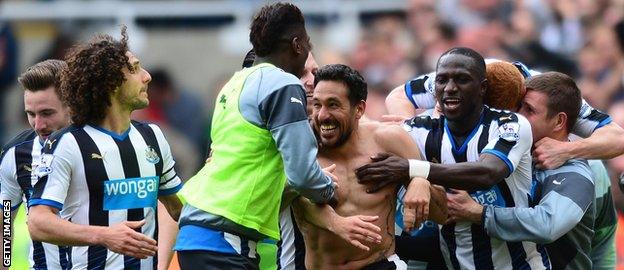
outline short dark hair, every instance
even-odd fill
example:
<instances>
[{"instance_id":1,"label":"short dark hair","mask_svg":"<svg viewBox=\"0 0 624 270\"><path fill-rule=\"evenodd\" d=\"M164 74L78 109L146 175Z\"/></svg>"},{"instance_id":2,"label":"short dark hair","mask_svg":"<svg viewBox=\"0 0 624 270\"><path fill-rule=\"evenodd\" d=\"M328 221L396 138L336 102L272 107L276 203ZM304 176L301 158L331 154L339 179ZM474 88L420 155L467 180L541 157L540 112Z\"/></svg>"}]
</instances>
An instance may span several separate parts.
<instances>
[{"instance_id":1,"label":"short dark hair","mask_svg":"<svg viewBox=\"0 0 624 270\"><path fill-rule=\"evenodd\" d=\"M253 66L254 61L255 63L256 55L253 49L251 49L251 50L247 52L242 63L242 68L247 68Z\"/></svg>"},{"instance_id":2,"label":"short dark hair","mask_svg":"<svg viewBox=\"0 0 624 270\"><path fill-rule=\"evenodd\" d=\"M563 111L567 116L567 132L571 131L578 117L582 100L580 90L572 78L565 74L558 72L547 72L531 77L526 83L527 91L537 91L546 94L548 97L547 108L547 117L552 117L558 113Z\"/></svg>"},{"instance_id":3,"label":"short dark hair","mask_svg":"<svg viewBox=\"0 0 624 270\"><path fill-rule=\"evenodd\" d=\"M61 60L49 59L51 60L45 60L27 68L25 72L18 77L18 81L24 90L33 91L33 92L47 89L54 85L56 94L60 97L60 90L61 72L67 68L67 64Z\"/></svg>"},{"instance_id":4,"label":"short dark hair","mask_svg":"<svg viewBox=\"0 0 624 270\"><path fill-rule=\"evenodd\" d=\"M316 86L321 81L331 81L342 82L347 86L348 92L348 97L351 105L353 106L362 100L366 101L367 97L367 83L357 70L351 68L351 67L341 64L330 64L322 67L318 69L315 75L314 86Z\"/></svg>"},{"instance_id":5,"label":"short dark hair","mask_svg":"<svg viewBox=\"0 0 624 270\"><path fill-rule=\"evenodd\" d=\"M251 25L250 40L253 46L253 50L257 56L264 57L270 54L279 48L277 44L286 40L290 41L301 30L305 30L305 21L303 15L298 7L290 3L275 3L275 4L264 6L254 17Z\"/></svg>"},{"instance_id":6,"label":"short dark hair","mask_svg":"<svg viewBox=\"0 0 624 270\"><path fill-rule=\"evenodd\" d=\"M457 54L466 56L472 59L477 69L477 71L480 80L486 79L486 65L483 56L474 50L466 47L455 47L448 50L441 55L436 64L436 68L437 67L441 58L447 55L453 54Z\"/></svg>"},{"instance_id":7,"label":"short dark hair","mask_svg":"<svg viewBox=\"0 0 624 270\"><path fill-rule=\"evenodd\" d=\"M61 95L63 102L69 106L73 123L80 125L91 123L98 124L105 118L107 110L111 105L111 96L116 88L122 85L125 80L123 71L124 67L132 72L133 68L128 62L129 60L126 54L128 50L126 27L122 25L121 34L122 38L119 42L108 35L96 35L87 43L74 46L69 52L66 59L68 67L63 73L61 80Z\"/></svg>"}]
</instances>

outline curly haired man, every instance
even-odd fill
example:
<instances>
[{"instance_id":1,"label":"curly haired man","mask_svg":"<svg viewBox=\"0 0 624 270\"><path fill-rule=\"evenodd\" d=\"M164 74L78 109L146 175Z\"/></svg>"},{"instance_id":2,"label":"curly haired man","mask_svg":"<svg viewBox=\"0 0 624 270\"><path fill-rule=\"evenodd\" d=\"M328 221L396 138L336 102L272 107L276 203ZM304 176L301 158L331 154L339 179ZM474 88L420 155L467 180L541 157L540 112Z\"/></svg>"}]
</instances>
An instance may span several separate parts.
<instances>
[{"instance_id":1,"label":"curly haired man","mask_svg":"<svg viewBox=\"0 0 624 270\"><path fill-rule=\"evenodd\" d=\"M130 121L130 112L147 106L149 102L146 90L151 78L148 72L142 68L138 58L128 49L126 32L124 26L121 31L122 39L118 41L107 35L97 35L87 43L75 46L69 53L66 61L68 66L61 76L61 99L69 107L73 124L50 135L44 144L39 165L32 173L39 178L28 205L30 209L28 221L29 230L33 240L60 245L72 246L70 262L74 269L155 269L158 260L154 257L157 250L156 236L158 231L156 217L158 199L163 203L171 216L177 219L181 208L181 203L175 194L181 187L181 182L174 169L174 164L169 145L160 129L155 125Z\"/></svg>"}]
</instances>

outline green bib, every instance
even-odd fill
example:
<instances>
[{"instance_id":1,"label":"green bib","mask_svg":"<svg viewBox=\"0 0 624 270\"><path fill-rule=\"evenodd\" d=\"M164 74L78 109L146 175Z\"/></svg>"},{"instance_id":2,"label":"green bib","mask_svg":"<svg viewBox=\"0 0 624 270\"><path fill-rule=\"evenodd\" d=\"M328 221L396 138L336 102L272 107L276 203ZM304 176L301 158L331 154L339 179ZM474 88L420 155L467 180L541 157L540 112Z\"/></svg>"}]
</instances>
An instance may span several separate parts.
<instances>
[{"instance_id":1,"label":"green bib","mask_svg":"<svg viewBox=\"0 0 624 270\"><path fill-rule=\"evenodd\" d=\"M193 177L186 183L181 191L181 195L186 202L195 207L210 213L224 217L240 225L253 229L271 238L279 239L278 218L282 192L284 188L286 180L282 158L269 131L254 125L243 118L239 110L239 99L245 82L249 75L261 68L274 67L272 64L264 63L236 72L222 89L217 97L211 130L212 146L212 159Z\"/></svg>"}]
</instances>

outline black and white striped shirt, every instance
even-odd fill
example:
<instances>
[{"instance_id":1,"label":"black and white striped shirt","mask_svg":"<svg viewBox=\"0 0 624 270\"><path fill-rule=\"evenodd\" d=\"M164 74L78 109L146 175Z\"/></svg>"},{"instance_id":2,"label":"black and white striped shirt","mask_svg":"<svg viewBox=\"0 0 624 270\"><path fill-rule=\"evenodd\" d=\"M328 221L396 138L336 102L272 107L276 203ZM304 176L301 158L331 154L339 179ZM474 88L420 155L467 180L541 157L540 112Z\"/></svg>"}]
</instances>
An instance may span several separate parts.
<instances>
[{"instance_id":1,"label":"black and white striped shirt","mask_svg":"<svg viewBox=\"0 0 624 270\"><path fill-rule=\"evenodd\" d=\"M146 224L141 228L141 232L151 238L157 239L157 196L175 194L181 187L181 182L174 169L174 164L169 145L162 132L156 125L133 122L128 130L121 135L93 126L71 126L53 134L45 143L39 167L35 172L39 178L28 206L47 205L60 209L61 217L77 224L104 226L109 226L126 221L146 220ZM132 257L114 253L102 246L76 246L71 249L70 259L74 269L156 269L157 259L153 257L141 260Z\"/></svg>"},{"instance_id":2,"label":"black and white striped shirt","mask_svg":"<svg viewBox=\"0 0 624 270\"><path fill-rule=\"evenodd\" d=\"M40 159L40 154L42 147L42 143L34 130L30 129L23 132L11 139L4 147L0 161L0 198L2 201L7 200L11 201L11 211L17 210L23 201L28 201L32 193L32 189L38 179L32 173L38 166ZM30 250L29 255L30 267L34 269L47 269L51 270L64 269L69 269L70 267L67 257L67 247L61 247L51 244L33 241Z\"/></svg>"},{"instance_id":3,"label":"black and white striped shirt","mask_svg":"<svg viewBox=\"0 0 624 270\"><path fill-rule=\"evenodd\" d=\"M528 197L531 186L531 159L530 150L532 143L532 135L530 125L527 119L515 113L491 109L485 105L479 122L461 145L455 143L444 117L433 119L429 116L417 117L407 121L404 126L420 149L421 155L431 162L446 164L464 162L477 162L481 154L485 153L497 156L508 166L510 175L489 190L474 191L470 195L480 204L507 207L519 206L528 208ZM440 230L440 242L443 255L447 265L451 269L546 269L545 265L533 242L505 242L488 236L482 225L461 222L444 225Z\"/></svg>"}]
</instances>

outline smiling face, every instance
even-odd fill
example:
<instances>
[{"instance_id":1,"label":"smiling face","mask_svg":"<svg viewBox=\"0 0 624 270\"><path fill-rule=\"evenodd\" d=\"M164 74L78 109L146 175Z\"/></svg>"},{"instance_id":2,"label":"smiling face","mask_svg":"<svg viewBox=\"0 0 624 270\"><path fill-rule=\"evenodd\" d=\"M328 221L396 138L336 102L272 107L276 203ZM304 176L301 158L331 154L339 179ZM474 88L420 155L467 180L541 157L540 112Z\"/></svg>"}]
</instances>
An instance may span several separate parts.
<instances>
[{"instance_id":1,"label":"smiling face","mask_svg":"<svg viewBox=\"0 0 624 270\"><path fill-rule=\"evenodd\" d=\"M322 148L334 148L343 145L348 139L357 126L357 122L361 117L364 111L365 106L365 102L361 101L356 104L351 104L348 97L349 91L344 83L337 81L320 81L315 88L312 100L313 111L312 114L312 125L320 140Z\"/></svg>"},{"instance_id":2,"label":"smiling face","mask_svg":"<svg viewBox=\"0 0 624 270\"><path fill-rule=\"evenodd\" d=\"M442 112L449 121L460 121L468 117L483 105L483 98L486 88L486 81L479 77L476 65L470 57L459 54L446 54L440 59L437 68L435 83L436 98L441 107Z\"/></svg>"},{"instance_id":3,"label":"smiling face","mask_svg":"<svg viewBox=\"0 0 624 270\"><path fill-rule=\"evenodd\" d=\"M41 139L44 140L53 132L69 125L69 115L67 107L63 106L57 94L56 94L54 86L52 86L44 90L34 91L24 90L24 101L25 111L27 115L29 124L36 132Z\"/></svg>"},{"instance_id":4,"label":"smiling face","mask_svg":"<svg viewBox=\"0 0 624 270\"><path fill-rule=\"evenodd\" d=\"M119 88L114 97L122 106L127 108L131 111L144 108L149 105L148 93L147 92L148 84L151 80L150 74L141 66L138 58L128 51L125 55L129 58L128 62L133 69L129 70L125 67L123 69L125 80Z\"/></svg>"}]
</instances>

